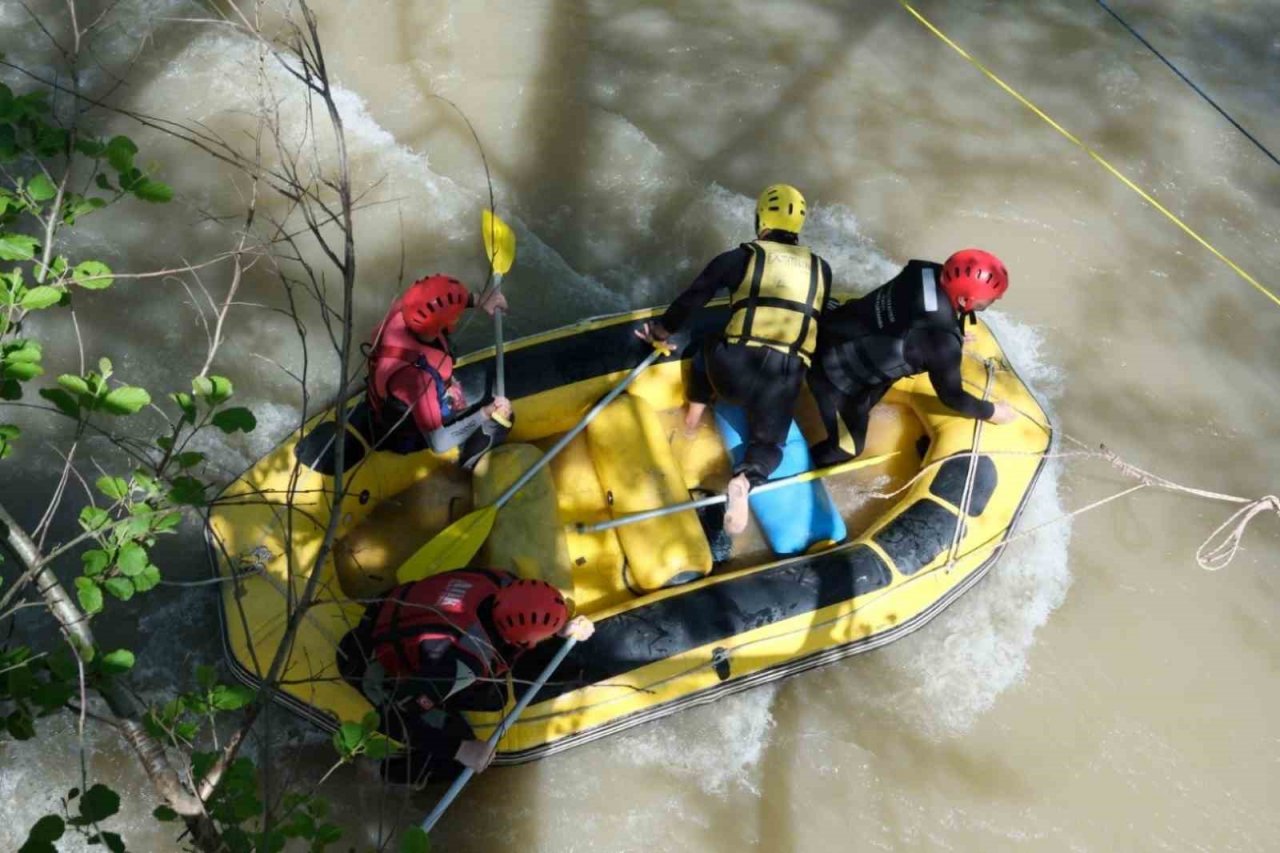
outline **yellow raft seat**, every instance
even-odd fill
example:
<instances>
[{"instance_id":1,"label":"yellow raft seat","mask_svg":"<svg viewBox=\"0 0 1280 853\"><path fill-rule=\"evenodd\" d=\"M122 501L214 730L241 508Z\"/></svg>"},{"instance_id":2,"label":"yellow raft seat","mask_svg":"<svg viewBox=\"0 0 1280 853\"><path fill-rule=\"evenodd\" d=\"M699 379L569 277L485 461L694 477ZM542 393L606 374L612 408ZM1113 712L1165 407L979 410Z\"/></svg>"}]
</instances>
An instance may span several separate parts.
<instances>
[{"instance_id":1,"label":"yellow raft seat","mask_svg":"<svg viewBox=\"0 0 1280 853\"><path fill-rule=\"evenodd\" d=\"M613 517L676 504L690 499L683 476L655 410L642 398L624 393L603 410L586 429L592 459ZM713 559L706 536L695 511L688 510L617 528L617 535L626 558L624 583L637 595L698 579L712 572Z\"/></svg>"}]
</instances>

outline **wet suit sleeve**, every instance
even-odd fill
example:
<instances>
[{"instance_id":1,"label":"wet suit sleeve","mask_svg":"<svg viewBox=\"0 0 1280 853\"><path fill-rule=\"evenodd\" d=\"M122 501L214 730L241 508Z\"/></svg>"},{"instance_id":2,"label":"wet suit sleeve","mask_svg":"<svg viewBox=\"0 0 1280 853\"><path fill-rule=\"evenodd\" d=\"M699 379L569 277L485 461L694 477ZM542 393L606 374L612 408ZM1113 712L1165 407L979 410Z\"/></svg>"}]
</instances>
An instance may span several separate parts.
<instances>
[{"instance_id":1,"label":"wet suit sleeve","mask_svg":"<svg viewBox=\"0 0 1280 853\"><path fill-rule=\"evenodd\" d=\"M677 297L659 321L664 329L673 334L681 329L693 312L707 303L721 288L730 290L740 282L745 274L749 258L748 251L740 246L721 254L712 260L695 279L690 286Z\"/></svg>"},{"instance_id":2,"label":"wet suit sleeve","mask_svg":"<svg viewBox=\"0 0 1280 853\"><path fill-rule=\"evenodd\" d=\"M944 333L933 332L922 335L920 344L931 383L940 401L950 408L967 417L986 420L994 414L994 405L966 391L963 386L961 370L962 358L962 344L952 336Z\"/></svg>"}]
</instances>

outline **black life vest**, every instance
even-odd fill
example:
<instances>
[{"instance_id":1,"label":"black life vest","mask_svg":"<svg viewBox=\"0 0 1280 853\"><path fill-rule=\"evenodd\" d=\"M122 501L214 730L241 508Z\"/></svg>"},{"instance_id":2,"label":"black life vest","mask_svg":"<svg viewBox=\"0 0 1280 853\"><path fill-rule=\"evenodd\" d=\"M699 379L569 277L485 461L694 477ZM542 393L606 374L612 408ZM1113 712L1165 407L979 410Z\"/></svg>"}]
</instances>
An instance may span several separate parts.
<instances>
[{"instance_id":1,"label":"black life vest","mask_svg":"<svg viewBox=\"0 0 1280 853\"><path fill-rule=\"evenodd\" d=\"M474 669L482 679L503 675L510 667L499 653L500 640L487 632L479 616L480 605L516 578L504 572L470 569L462 569L443 573L397 588L382 605L375 620L372 635L373 654L389 676L409 678L416 676L421 667L420 644L425 641L443 639L449 641L457 651L475 664Z\"/></svg>"},{"instance_id":2,"label":"black life vest","mask_svg":"<svg viewBox=\"0 0 1280 853\"><path fill-rule=\"evenodd\" d=\"M901 378L923 372L927 366L911 363L906 354L906 339L912 331L928 329L937 330L953 336L962 343L963 335L959 319L939 281L942 265L912 259L894 279L860 298L826 312L820 332L819 357L822 368L832 383L844 393L854 393L861 387L891 383Z\"/></svg>"}]
</instances>

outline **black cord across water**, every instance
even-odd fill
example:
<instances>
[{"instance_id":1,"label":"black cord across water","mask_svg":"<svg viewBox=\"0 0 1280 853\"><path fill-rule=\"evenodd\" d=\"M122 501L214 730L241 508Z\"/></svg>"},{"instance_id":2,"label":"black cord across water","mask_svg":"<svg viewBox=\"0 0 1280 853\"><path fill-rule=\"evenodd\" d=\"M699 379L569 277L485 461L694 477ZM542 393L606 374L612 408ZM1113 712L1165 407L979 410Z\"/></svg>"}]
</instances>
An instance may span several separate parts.
<instances>
[{"instance_id":1,"label":"black cord across water","mask_svg":"<svg viewBox=\"0 0 1280 853\"><path fill-rule=\"evenodd\" d=\"M1235 120L1195 83L1191 80L1136 30L1102 0L1095 0L1101 7L1153 53L1180 78L1186 83L1269 158L1279 166L1280 160L1268 148L1251 134Z\"/></svg>"}]
</instances>

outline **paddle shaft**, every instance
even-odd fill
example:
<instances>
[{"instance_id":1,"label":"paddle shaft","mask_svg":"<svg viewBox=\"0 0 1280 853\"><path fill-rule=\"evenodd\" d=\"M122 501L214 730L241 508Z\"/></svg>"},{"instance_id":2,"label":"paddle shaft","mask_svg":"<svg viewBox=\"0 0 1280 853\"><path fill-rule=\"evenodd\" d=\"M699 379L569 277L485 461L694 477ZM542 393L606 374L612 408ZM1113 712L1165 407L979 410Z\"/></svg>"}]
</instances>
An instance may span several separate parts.
<instances>
[{"instance_id":1,"label":"paddle shaft","mask_svg":"<svg viewBox=\"0 0 1280 853\"><path fill-rule=\"evenodd\" d=\"M574 529L579 533L595 533L679 512L727 502L727 494L721 494L682 503L629 514L592 524L577 523ZM763 484L752 489L750 495L758 494L814 480L881 463L896 455L896 452L863 459L856 459L823 469L805 472Z\"/></svg>"},{"instance_id":2,"label":"paddle shaft","mask_svg":"<svg viewBox=\"0 0 1280 853\"><path fill-rule=\"evenodd\" d=\"M495 397L505 397L504 348L503 343L502 309L496 309L493 314L495 337ZM499 292L503 275L495 271L493 280L495 293Z\"/></svg>"},{"instance_id":3,"label":"paddle shaft","mask_svg":"<svg viewBox=\"0 0 1280 853\"><path fill-rule=\"evenodd\" d=\"M638 376L663 354L663 350L655 349L628 374L626 378L601 399L570 431L566 433L532 466L488 508L495 512L507 502L563 449L574 438L610 403L622 393L631 383Z\"/></svg>"},{"instance_id":4,"label":"paddle shaft","mask_svg":"<svg viewBox=\"0 0 1280 853\"><path fill-rule=\"evenodd\" d=\"M486 742L491 748L497 744L563 661L576 643L576 639L568 638L537 679L524 694L509 714L505 717ZM471 768L467 766L457 778L434 808L422 822L421 828L428 833L474 774Z\"/></svg>"}]
</instances>

